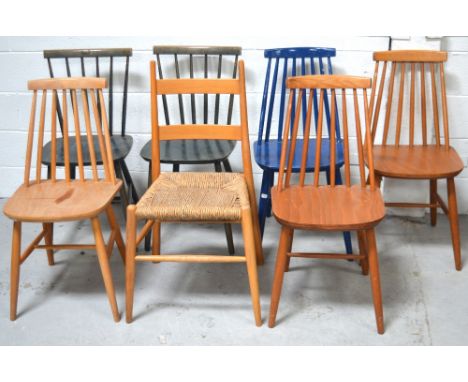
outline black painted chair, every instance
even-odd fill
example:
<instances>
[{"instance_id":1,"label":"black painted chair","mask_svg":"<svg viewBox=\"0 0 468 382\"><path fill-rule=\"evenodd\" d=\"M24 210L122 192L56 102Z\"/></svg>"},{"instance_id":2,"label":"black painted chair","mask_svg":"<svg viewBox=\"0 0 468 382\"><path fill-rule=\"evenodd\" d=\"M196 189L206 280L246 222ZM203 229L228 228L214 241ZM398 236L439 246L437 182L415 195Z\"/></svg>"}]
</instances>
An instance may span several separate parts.
<instances>
[{"instance_id":1,"label":"black painted chair","mask_svg":"<svg viewBox=\"0 0 468 382\"><path fill-rule=\"evenodd\" d=\"M133 145L133 138L126 134L126 123L129 73L129 63L132 52L132 48L112 48L108 49L75 49L45 50L43 53L48 65L50 77L63 77L82 76L103 77L107 79L108 90L107 95L108 102L109 128L111 139L111 146L116 176L123 180L123 186L120 190L120 197L125 216L125 210L130 198L133 203L138 202L139 198L125 160ZM70 141L70 165L71 177L75 179L75 169L78 164L76 145L75 141ZM86 135L81 135L81 143L83 150L83 162L85 166L91 166L91 160ZM64 166L63 149L63 138L57 139L56 162L57 166ZM50 174L51 154L51 141L44 146L42 161L47 167ZM101 154L97 136L93 136L97 163L102 164ZM57 113L61 130L62 128L62 113L58 102ZM122 96L121 106L113 107L116 103L116 95ZM114 134L114 129L119 121L120 129L119 134ZM115 111L121 108L121 118L118 122L115 117L119 115ZM99 114L101 109L98 100L98 106ZM116 81L120 86L115 86Z\"/></svg>"},{"instance_id":2,"label":"black painted chair","mask_svg":"<svg viewBox=\"0 0 468 382\"><path fill-rule=\"evenodd\" d=\"M170 78L237 78L238 59L242 52L241 47L215 46L154 46L153 51L156 56L157 66L157 75L159 79ZM207 94L202 96L191 94L189 98L184 99L182 95L170 100L167 95L162 96L165 124L192 124L199 123L221 125L231 125L234 99L233 95L223 97L218 93L212 101ZM172 164L174 172L178 172L181 165L206 164L213 164L216 172L222 172L223 165L226 172L232 172L228 157L235 148L236 142L229 140L173 140L171 141L162 141L160 145L160 163ZM148 162L148 188L151 184L151 141L147 141L139 154ZM229 253L234 254L234 248L231 228L230 224L225 224L226 235ZM145 250L149 252L151 244L151 237L149 233L145 239ZM221 114L226 111L226 115Z\"/></svg>"}]
</instances>

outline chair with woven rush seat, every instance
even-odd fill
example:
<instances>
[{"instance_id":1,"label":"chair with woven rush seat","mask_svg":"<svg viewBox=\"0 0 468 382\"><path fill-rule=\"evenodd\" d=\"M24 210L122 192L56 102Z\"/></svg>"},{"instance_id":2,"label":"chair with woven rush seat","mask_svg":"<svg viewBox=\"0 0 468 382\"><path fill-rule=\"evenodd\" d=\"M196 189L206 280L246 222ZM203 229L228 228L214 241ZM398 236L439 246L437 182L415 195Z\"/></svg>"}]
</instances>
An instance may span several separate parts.
<instances>
[{"instance_id":1,"label":"chair with woven rush seat","mask_svg":"<svg viewBox=\"0 0 468 382\"><path fill-rule=\"evenodd\" d=\"M135 204L139 198L125 160L131 150L133 143L133 138L126 134L126 125L129 73L129 63L132 52L132 48L110 48L106 49L73 49L45 50L43 54L47 60L50 77L54 78L59 73L71 78L73 69L81 76L86 77L92 73L97 77L106 77L109 83L108 96L109 129L110 131L112 156L117 177L123 181L123 186L120 190L121 203L125 214L125 209L131 199ZM75 179L75 169L78 165L76 143L72 141L70 145L70 161L71 177ZM81 136L83 163L86 167L92 165L86 136ZM63 149L63 138L57 138L57 151L56 166L64 166ZM51 143L49 142L44 146L43 159L43 164L50 166L51 161L50 152ZM97 165L102 163L102 156L98 142L98 137L94 135L93 139ZM57 110L61 131L63 129L61 106L57 104ZM122 98L121 107L115 105L121 92ZM118 134L114 134L114 128L120 122L120 130ZM98 109L101 113L101 105L98 98ZM108 61L108 68L103 62Z\"/></svg>"},{"instance_id":2,"label":"chair with woven rush seat","mask_svg":"<svg viewBox=\"0 0 468 382\"><path fill-rule=\"evenodd\" d=\"M246 263L256 324L261 326L261 319L257 272L257 263L262 264L263 258L257 216L256 202L251 163L247 119L244 66L242 61L239 62L239 79L156 79L156 63L151 61L152 154L152 179L151 186L142 197L138 204L129 206L127 212L126 300L126 322L132 322L135 275L135 262L183 262ZM160 253L160 222L241 223L245 246L245 256L198 254L182 254L164 255ZM181 139L240 140L244 173L214 172L160 172L160 141L172 141ZM157 96L184 94L231 94L240 98L240 125L197 124L159 125ZM153 244L151 254L137 254L135 249L151 229L153 233ZM147 220L146 224L137 236L137 220Z\"/></svg>"},{"instance_id":3,"label":"chair with woven rush seat","mask_svg":"<svg viewBox=\"0 0 468 382\"><path fill-rule=\"evenodd\" d=\"M158 67L158 75L160 79L172 77L179 78L236 78L238 58L242 52L241 47L223 46L154 46L153 51L156 56ZM160 163L172 164L174 172L178 172L181 165L212 164L217 172L222 172L222 164L226 172L232 172L228 157L235 148L236 141L232 140L185 139L162 141L160 149ZM203 102L197 102L197 96L191 93L190 100L184 100L183 95L178 95L176 102L171 103L166 95L162 95L163 108L166 125L170 125L172 120L178 120L180 124L190 123L194 124L202 120L205 125L211 119L214 125L222 124L224 119L227 125L231 124L234 96L229 94L225 108L223 103L222 95L216 94L214 102L210 102L208 94L203 95ZM151 141L148 141L143 147L139 155L149 163L148 178L148 187L150 187L151 171ZM228 223L225 228L229 253L234 255L234 247L231 227ZM145 250L150 251L150 233L145 240ZM190 118L185 107L190 104ZM213 112L210 111L210 103L214 108ZM227 109L226 116L220 113Z\"/></svg>"},{"instance_id":4,"label":"chair with woven rush seat","mask_svg":"<svg viewBox=\"0 0 468 382\"><path fill-rule=\"evenodd\" d=\"M446 89L445 84L444 63L447 59L447 53L440 51L407 50L409 51L383 51L374 53L375 66L374 79L370 103L372 116L372 131L373 141L376 137L379 121L383 122L382 141L373 145L375 175L379 186L383 177L398 179L429 180L430 203L416 203L386 202L387 207L430 208L431 224L435 227L437 219L437 208L441 208L449 217L456 270L461 270L462 265L455 184L454 178L463 170L464 164L455 149L450 146ZM448 206L437 192L437 183L438 179L447 179ZM384 113L380 112L384 93L387 99ZM392 105L397 101L396 114L392 114ZM405 79L408 88L409 94L405 92ZM396 75L400 75L396 85L394 86ZM405 109L409 112L404 119ZM379 120L380 116L385 116L383 120ZM418 119L420 119L420 128L418 128ZM429 129L432 124L433 132Z\"/></svg>"},{"instance_id":5,"label":"chair with woven rush seat","mask_svg":"<svg viewBox=\"0 0 468 382\"><path fill-rule=\"evenodd\" d=\"M368 109L367 90L371 85L371 79L359 77L327 75L290 77L285 84L290 92L284 132L284 140L290 135L290 144L282 147L277 186L272 188L272 207L275 218L282 225L272 291L269 321L270 328L275 325L284 275L291 257L306 258L360 259L363 274L367 274L370 269L372 290L378 333L384 333L384 326L377 253L374 228L384 217L385 209L379 188L375 184L372 162L372 151L364 149L371 143L371 135ZM323 253L297 253L292 251L292 238L295 229L308 230L337 231L357 231L359 242L359 255ZM337 185L335 171L330 171L330 181L328 185L320 185L321 151L322 145L329 145L330 155L330 168L335 168L338 158L336 140L336 114L339 109L336 99L337 91L341 99L341 119L343 130L344 185ZM304 146L300 158L300 169L297 183L292 183L293 165L296 155L301 107L302 102L307 102L306 114L303 138ZM351 184L350 141L355 131L359 166L360 184ZM331 115L329 140L325 141L323 137L324 101L327 95L325 90L330 91ZM312 112L317 112L318 116L317 122L315 158L311 158L308 153L311 130ZM354 116L348 118L346 91L352 92L352 106ZM368 160L370 185L366 185L364 155ZM306 183L307 169L313 164L315 170L309 184ZM314 103L314 92L320 93L318 105ZM297 92L297 108L293 114L293 103ZM360 125L365 125L364 133ZM362 95L364 101L358 102Z\"/></svg>"},{"instance_id":6,"label":"chair with woven rush seat","mask_svg":"<svg viewBox=\"0 0 468 382\"><path fill-rule=\"evenodd\" d=\"M268 61L260 117L258 140L254 142L254 153L256 162L262 168L263 173L259 204L259 218L262 237L267 216L271 216L271 188L274 184L275 173L279 171L281 149L283 141L282 132L285 114L286 92L286 81L288 76L315 74L333 74L331 58L336 56L336 49L330 48L300 47L302 48L293 48L266 49L263 54ZM340 169L343 165L343 144L340 136L338 115L336 115L337 153L337 158L334 171L337 184L342 184ZM321 153L322 157L320 170L325 172L329 181L330 177L330 154L327 145L323 145ZM302 151L303 139L297 139L296 156L293 162L292 171L296 173L300 171L300 158ZM344 240L347 253L352 254L351 236L349 232L344 232ZM315 138L310 138L307 152L310 158L315 158ZM329 132L330 129L330 109L328 98L325 96L325 115ZM302 101L302 124L304 129L306 114L306 104ZM278 120L275 138L272 127L274 119ZM294 115L297 101L294 97L292 105L292 114ZM314 171L312 159L306 172ZM318 114L314 113L314 120L316 126ZM278 98L276 93L278 88L282 90ZM318 99L314 93L314 103L316 106ZM288 137L285 137L285 142L289 142Z\"/></svg>"},{"instance_id":7,"label":"chair with woven rush seat","mask_svg":"<svg viewBox=\"0 0 468 382\"><path fill-rule=\"evenodd\" d=\"M14 221L11 264L10 319L16 320L20 266L35 249L46 249L49 265L54 265L54 250L65 249L96 249L104 281L114 320L120 321L109 262L115 243L125 262L125 245L111 205L112 200L122 185L122 180L116 179L114 171L110 137L102 90L105 86L105 79L87 77L37 80L29 81L28 88L33 91L33 96L27 146L24 182L7 202L4 207L4 214ZM96 244L53 244L54 223L90 219ZM43 145L46 120L46 110L47 98L51 104L51 151L50 176L45 180L42 176ZM21 254L21 231L23 222L43 223L43 230ZM61 101L63 139L62 152L65 175L60 179L56 164L57 152L59 148L57 134L57 110ZM86 138L90 148L91 173L87 177L85 169L80 121L84 121ZM104 211L112 229L108 243L104 243L99 216ZM71 146L72 141L76 143L78 179L72 179ZM92 144L93 132L97 136L102 159L102 166L97 166L97 156ZM38 93L42 93L38 130L36 126L36 106ZM30 178L33 162L33 147L36 147L37 159L35 166L35 175ZM37 131L37 145L34 144L35 131ZM97 98L102 105L99 113ZM39 244L43 239L45 244ZM66 101L70 97L71 102Z\"/></svg>"}]
</instances>

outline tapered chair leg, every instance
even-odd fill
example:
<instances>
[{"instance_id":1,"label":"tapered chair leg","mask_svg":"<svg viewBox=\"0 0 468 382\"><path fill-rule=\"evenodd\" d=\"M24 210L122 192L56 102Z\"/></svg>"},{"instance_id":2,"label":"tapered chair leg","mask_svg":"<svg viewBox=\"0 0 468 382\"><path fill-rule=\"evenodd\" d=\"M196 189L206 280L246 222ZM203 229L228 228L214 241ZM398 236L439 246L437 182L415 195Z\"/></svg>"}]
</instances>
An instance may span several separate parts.
<instances>
[{"instance_id":1,"label":"tapered chair leg","mask_svg":"<svg viewBox=\"0 0 468 382\"><path fill-rule=\"evenodd\" d=\"M120 255L125 265L125 258L126 254L124 241L121 233L120 226L117 222L115 216L115 214L111 205L107 205L109 206L106 209L106 214L112 231L115 232L115 241L117 245L119 252Z\"/></svg>"},{"instance_id":2,"label":"tapered chair leg","mask_svg":"<svg viewBox=\"0 0 468 382\"><path fill-rule=\"evenodd\" d=\"M151 231L150 229L145 237L144 244L144 248L146 252L149 252L151 248ZM149 162L148 173L148 180L147 187L149 188L152 184L152 172L151 161Z\"/></svg>"},{"instance_id":3,"label":"tapered chair leg","mask_svg":"<svg viewBox=\"0 0 468 382\"><path fill-rule=\"evenodd\" d=\"M43 228L45 232L45 238L44 236L45 244L48 245L53 245L53 223L43 223ZM47 249L46 251L47 253L49 267L55 264L54 259L54 253L53 249Z\"/></svg>"},{"instance_id":4,"label":"tapered chair leg","mask_svg":"<svg viewBox=\"0 0 468 382\"><path fill-rule=\"evenodd\" d=\"M455 182L454 178L448 178L447 181L447 189L448 201L449 217L451 232L455 264L455 268L459 271L462 269L461 256L460 239L458 217L457 201L456 196Z\"/></svg>"},{"instance_id":5,"label":"tapered chair leg","mask_svg":"<svg viewBox=\"0 0 468 382\"><path fill-rule=\"evenodd\" d=\"M258 209L259 211L259 216L258 218L261 238L263 238L267 214L268 202L268 178L267 171L264 171L263 173L261 186L260 193Z\"/></svg>"},{"instance_id":6,"label":"tapered chair leg","mask_svg":"<svg viewBox=\"0 0 468 382\"><path fill-rule=\"evenodd\" d=\"M345 231L344 233L343 231L343 237L345 244L346 252L347 254L351 254L353 253L351 237L351 233L349 231ZM336 181L335 181L337 185L341 185L342 184L342 180L340 168L336 168L335 171L335 177ZM327 172L327 178L329 184L329 172Z\"/></svg>"},{"instance_id":7,"label":"tapered chair leg","mask_svg":"<svg viewBox=\"0 0 468 382\"><path fill-rule=\"evenodd\" d=\"M268 327L272 328L275 326L277 311L279 306L279 302L281 293L285 269L287 261L287 254L286 254L290 244L291 232L291 228L283 226L281 232L277 256L273 283L272 290L270 307Z\"/></svg>"},{"instance_id":8,"label":"tapered chair leg","mask_svg":"<svg viewBox=\"0 0 468 382\"><path fill-rule=\"evenodd\" d=\"M374 229L366 230L366 236L368 247L368 253L370 273L371 285L374 305L377 327L378 333L383 335L384 331L384 324L383 311L381 289L380 280L379 267L376 243L375 237L375 233Z\"/></svg>"},{"instance_id":9,"label":"tapered chair leg","mask_svg":"<svg viewBox=\"0 0 468 382\"><path fill-rule=\"evenodd\" d=\"M161 251L161 222L159 221L155 221L152 228L153 236L152 256L156 256L160 255Z\"/></svg>"},{"instance_id":10,"label":"tapered chair leg","mask_svg":"<svg viewBox=\"0 0 468 382\"><path fill-rule=\"evenodd\" d=\"M19 289L20 267L21 245L21 222L17 221L13 222L12 247L11 259L10 288L10 320L16 320L17 314L18 291Z\"/></svg>"},{"instance_id":11,"label":"tapered chair leg","mask_svg":"<svg viewBox=\"0 0 468 382\"><path fill-rule=\"evenodd\" d=\"M126 238L127 238L126 247L126 267L125 271L126 275L125 279L126 301L126 322L131 324L133 317L133 303L134 295L135 273L136 240L136 205L129 205L127 209Z\"/></svg>"},{"instance_id":12,"label":"tapered chair leg","mask_svg":"<svg viewBox=\"0 0 468 382\"><path fill-rule=\"evenodd\" d=\"M366 235L364 231L357 231L359 250L359 254L365 256L365 258L360 260L360 264L363 276L364 275L368 275L369 271L369 266L367 248Z\"/></svg>"},{"instance_id":13,"label":"tapered chair leg","mask_svg":"<svg viewBox=\"0 0 468 382\"><path fill-rule=\"evenodd\" d=\"M436 196L437 194L437 179L431 179L430 182L430 204L432 205L436 204L437 200ZM435 206L430 208L431 222L431 226L435 226L437 222L437 207Z\"/></svg>"},{"instance_id":14,"label":"tapered chair leg","mask_svg":"<svg viewBox=\"0 0 468 382\"><path fill-rule=\"evenodd\" d=\"M257 267L254 228L252 220L252 214L250 209L242 209L242 230L244 239L245 253L249 282L255 322L258 327L262 325L260 301Z\"/></svg>"},{"instance_id":15,"label":"tapered chair leg","mask_svg":"<svg viewBox=\"0 0 468 382\"><path fill-rule=\"evenodd\" d=\"M115 171L117 178L118 178L122 180L122 186L119 191L120 191L120 200L123 213L125 216L126 208L129 204L128 197L128 193L124 175L123 174L120 161L115 161L114 163Z\"/></svg>"},{"instance_id":16,"label":"tapered chair leg","mask_svg":"<svg viewBox=\"0 0 468 382\"><path fill-rule=\"evenodd\" d=\"M287 252L291 252L292 250L293 241L294 235L294 231L295 230L291 229L289 235L290 235L289 240L289 245L287 251ZM287 256L286 259L285 273L289 271L290 263L291 258Z\"/></svg>"},{"instance_id":17,"label":"tapered chair leg","mask_svg":"<svg viewBox=\"0 0 468 382\"><path fill-rule=\"evenodd\" d=\"M113 282L108 258L106 248L103 237L100 223L98 216L91 219L94 236L95 238L97 254L103 278L105 287L115 322L120 321L120 316L118 310Z\"/></svg>"},{"instance_id":18,"label":"tapered chair leg","mask_svg":"<svg viewBox=\"0 0 468 382\"><path fill-rule=\"evenodd\" d=\"M224 223L225 233L228 247L228 251L232 256L235 252L233 240L232 228L230 224L226 223L225 225ZM222 172L222 169L221 162L214 162L215 170L217 172Z\"/></svg>"}]
</instances>

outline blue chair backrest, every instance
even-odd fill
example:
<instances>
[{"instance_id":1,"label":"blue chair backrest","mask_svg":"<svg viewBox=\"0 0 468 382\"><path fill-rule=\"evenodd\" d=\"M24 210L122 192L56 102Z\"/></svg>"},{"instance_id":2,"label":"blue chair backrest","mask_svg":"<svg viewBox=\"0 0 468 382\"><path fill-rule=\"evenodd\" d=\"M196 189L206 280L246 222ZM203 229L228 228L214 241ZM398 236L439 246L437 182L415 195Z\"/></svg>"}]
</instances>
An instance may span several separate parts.
<instances>
[{"instance_id":1,"label":"blue chair backrest","mask_svg":"<svg viewBox=\"0 0 468 382\"><path fill-rule=\"evenodd\" d=\"M336 50L332 48L302 47L289 48L265 49L264 56L268 61L261 110L258 137L258 141L261 145L262 140L268 141L270 137L276 94L279 85L281 89L278 113L279 113L278 120L277 135L279 140L281 140L284 123L286 100L286 88L285 83L288 76L316 74L333 74L331 58L336 56ZM324 102L326 119L328 128L330 128L330 107L327 95L325 94ZM302 103L302 118L304 127L306 116L306 101L304 96ZM340 140L340 133L338 111L336 113L336 137ZM317 121L318 117L317 112L317 96L314 92L315 125L317 126ZM291 118L295 115L296 101L294 94ZM272 71L272 62L274 62L273 74ZM280 68L280 61L282 61L282 68ZM278 79L280 71L281 72L279 80Z\"/></svg>"}]
</instances>

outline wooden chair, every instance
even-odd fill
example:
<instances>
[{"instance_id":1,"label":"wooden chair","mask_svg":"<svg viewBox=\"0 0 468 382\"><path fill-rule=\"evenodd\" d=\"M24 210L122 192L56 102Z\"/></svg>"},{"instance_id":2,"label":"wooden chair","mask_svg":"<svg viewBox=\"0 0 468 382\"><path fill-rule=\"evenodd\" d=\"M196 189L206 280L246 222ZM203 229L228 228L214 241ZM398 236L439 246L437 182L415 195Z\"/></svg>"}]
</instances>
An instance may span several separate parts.
<instances>
[{"instance_id":1,"label":"wooden chair","mask_svg":"<svg viewBox=\"0 0 468 382\"><path fill-rule=\"evenodd\" d=\"M33 93L25 167L24 182L4 206L4 214L14 220L11 265L10 310L10 320L16 319L20 266L35 249L46 249L49 265L54 265L54 251L61 249L96 249L104 283L115 322L120 320L108 258L111 254L115 242L121 255L125 260L125 246L111 204L112 200L122 185L122 181L115 178L111 146L111 141L102 90L105 86L105 78L63 78L55 79L32 80L28 82L28 87ZM96 244L53 244L54 222L82 220L91 219ZM44 133L46 122L46 105L48 97L51 104L51 146L50 180L43 177L42 166ZM23 222L42 223L43 230L21 254L21 231ZM63 141L64 175L60 177L61 171L57 170L56 155L59 148L57 134L57 110L61 101ZM102 212L106 213L111 229L109 241L105 244L98 215ZM79 179L72 179L71 144L72 140L76 141L77 155L77 163ZM85 154L85 148L80 139L81 135L80 122L84 120L89 153ZM94 129L98 138L98 144L102 157L102 167L97 165L97 151L92 142ZM38 93L42 94L38 130L36 126L36 106ZM86 154L91 157L91 171L85 168L84 160ZM34 167L33 152L34 146L37 159ZM98 112L97 98L101 105L101 112ZM37 129L37 144L34 143L34 136ZM74 129L68 119L73 119ZM84 117L79 115L79 111L84 113ZM91 120L94 115L94 128ZM43 239L45 244L39 245ZM33 172L30 180L31 168ZM69 96L71 101L66 101Z\"/></svg>"},{"instance_id":2,"label":"wooden chair","mask_svg":"<svg viewBox=\"0 0 468 382\"><path fill-rule=\"evenodd\" d=\"M269 326L274 327L284 275L291 257L338 259L360 259L363 275L370 269L372 290L378 333L384 333L383 315L377 253L374 228L384 217L385 211L380 191L376 186L373 173L372 151L366 149L371 140L367 95L366 89L371 87L371 79L358 77L326 75L290 77L286 83L290 93L284 133L285 140L288 136L292 124L291 143L282 147L278 184L272 188L272 204L274 216L282 226L272 290ZM360 254L300 253L292 251L294 229L333 231L357 231ZM324 141L323 121L326 88L330 91L331 113L331 124L329 140L331 169L336 166L337 152L335 128L336 124L335 112L339 110L335 96L338 91L341 98L341 120L343 129L344 185L337 185L335 172L330 172L330 185L320 185L320 171L314 171L310 184L306 184L306 173L310 161L314 161L314 169L321 169L321 148ZM304 139L304 148L301 155L300 170L297 183L292 185L292 169L297 147L301 104L308 91L308 95ZM357 143L360 184L352 184L350 160L350 139L354 131ZM311 114L318 108L315 158L310 158L307 151L311 128ZM347 99L351 98L347 91L352 93L355 129L351 129L352 119L348 118ZM368 159L370 185L366 185L364 156ZM318 105L314 105L314 91L320 93ZM297 107L294 114L292 109L295 92L297 95ZM361 91L364 101L359 102L358 95ZM358 103L364 103L364 111ZM365 124L365 132L361 128L361 124Z\"/></svg>"},{"instance_id":3,"label":"wooden chair","mask_svg":"<svg viewBox=\"0 0 468 382\"><path fill-rule=\"evenodd\" d=\"M137 205L130 205L127 210L126 304L126 320L130 323L132 319L135 272L135 262L162 262L233 263L246 262L256 325L261 325L261 318L257 272L257 263L263 263L263 258L259 231L256 202L250 154L245 87L245 78L243 61L239 61L239 79L156 79L156 63L152 60L151 65L152 154L152 184ZM245 246L245 256L239 256L199 254L160 255L160 226L161 222L176 222L241 223ZM172 141L181 139L240 140L244 173L198 172L178 172L166 173L160 171L160 141ZM158 118L159 112L157 96L181 94L232 94L240 98L240 125L197 124L160 125ZM151 228L154 239L151 254L136 254L136 248ZM144 227L137 236L137 220L146 220Z\"/></svg>"},{"instance_id":4,"label":"wooden chair","mask_svg":"<svg viewBox=\"0 0 468 382\"><path fill-rule=\"evenodd\" d=\"M268 59L260 118L258 140L253 143L256 163L262 168L263 173L259 204L259 218L262 237L267 216L271 216L271 188L274 184L275 173L279 171L281 149L283 141L282 133L285 113L286 93L286 81L289 76L316 74L333 74L332 58L336 56L336 49L330 48L300 47L302 48L293 48L265 49L264 56ZM339 116L335 115L337 154L336 166L334 170L336 183L342 184L340 169L344 165L343 154L343 143L340 135ZM325 143L322 147L321 171L325 171L328 181L330 181L330 154L328 150L329 145ZM296 173L300 171L300 160L302 151L303 139L297 141L296 156L293 162L292 171ZM343 232L347 254L352 254L351 236L349 232ZM327 96L325 98L325 114L328 131L330 128L330 108ZM309 140L308 154L310 158L315 158L315 138ZM304 130L306 115L306 102L302 100L302 126ZM271 130L274 118L278 120L277 128L274 134ZM293 97L292 110L294 116L297 100ZM308 173L314 171L312 159L311 167L307 168ZM314 94L314 104L316 105L318 101L316 94ZM279 98L275 96L279 88L281 92ZM317 125L317 112L314 116L315 125ZM272 61L275 65L272 71Z\"/></svg>"},{"instance_id":5,"label":"wooden chair","mask_svg":"<svg viewBox=\"0 0 468 382\"><path fill-rule=\"evenodd\" d=\"M158 64L158 75L160 79L167 78L237 78L238 57L242 52L241 47L223 46L154 46L153 50ZM222 172L222 163L226 172L232 172L228 157L235 148L236 140L200 140L184 139L180 140L162 141L160 149L160 163L172 164L174 172L178 172L181 165L206 164L212 164L217 172ZM206 93L203 97L203 102L197 101L196 95L191 94L189 100L180 95L172 102L166 95L162 95L163 109L166 125L170 125L172 120L178 120L180 124L190 123L195 124L200 120L206 125L210 119L214 125L223 124L223 120L230 126L232 118L234 97L230 94L226 100L218 93L213 103ZM143 159L147 161L149 166L148 175L148 188L151 184L151 141L148 141L143 147L140 153ZM229 253L235 254L231 226L226 223L225 230ZM150 251L150 233L145 240L145 250ZM222 110L227 110L227 115L222 114ZM188 114L188 105L190 105L190 118Z\"/></svg>"},{"instance_id":6,"label":"wooden chair","mask_svg":"<svg viewBox=\"0 0 468 382\"><path fill-rule=\"evenodd\" d=\"M435 227L437 219L437 208L441 208L449 217L456 269L460 271L462 266L455 183L454 178L463 170L464 164L454 148L450 146L447 101L445 84L444 63L447 59L447 52L435 51L408 50L410 51L386 51L374 53L375 66L374 79L370 104L372 116L372 135L374 140L379 123L379 117L384 115L382 141L374 146L374 168L378 186L383 177L402 179L429 180L430 203L385 203L389 207L420 208L429 207L431 215L431 224ZM437 179L447 179L448 206L442 199L437 191ZM380 113L384 91L387 99L385 113ZM394 101L397 101L396 117L392 112ZM398 88L394 90L394 85L397 74L399 75ZM409 89L409 96L405 92L405 80ZM430 132L431 122L431 114L434 132ZM408 118L404 118L405 107L409 105L406 109ZM421 129L417 128L419 118Z\"/></svg>"},{"instance_id":7,"label":"wooden chair","mask_svg":"<svg viewBox=\"0 0 468 382\"><path fill-rule=\"evenodd\" d=\"M117 177L123 181L123 185L120 189L120 198L124 213L130 199L135 203L140 200L125 160L131 150L134 138L126 133L127 110L129 71L129 63L132 52L132 48L109 48L107 49L73 49L45 50L43 53L48 65L50 77L55 78L57 74L69 77L76 75L85 77L91 73L98 77L107 78L109 83L108 94L109 131L110 131L112 156ZM71 178L74 179L76 174L75 170L78 165L76 144L72 141L70 145L70 164ZM63 138L57 138L57 151L56 166L64 166L63 149ZM81 136L81 143L83 150L83 162L85 166L91 166L91 159L88 153L86 136ZM49 155L51 142L45 145L43 152L44 156L42 163L50 167L51 159ZM102 165L102 157L96 134L93 138L96 149L96 163ZM57 103L57 110L61 132L63 130L61 106ZM114 134L114 128L120 124L120 130L118 134ZM118 104L118 98L122 95L121 108ZM101 106L98 98L98 109L101 113Z\"/></svg>"}]
</instances>

